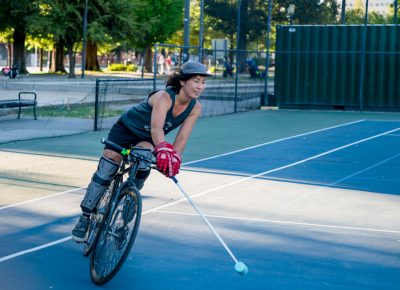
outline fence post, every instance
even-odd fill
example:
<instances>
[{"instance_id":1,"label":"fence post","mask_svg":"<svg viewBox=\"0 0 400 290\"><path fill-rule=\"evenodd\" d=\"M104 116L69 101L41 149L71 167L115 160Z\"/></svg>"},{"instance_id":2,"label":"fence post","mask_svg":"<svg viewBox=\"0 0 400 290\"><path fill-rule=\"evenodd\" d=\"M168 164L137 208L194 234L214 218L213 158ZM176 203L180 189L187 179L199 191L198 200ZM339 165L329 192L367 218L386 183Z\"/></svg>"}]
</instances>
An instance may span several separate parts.
<instances>
[{"instance_id":1,"label":"fence post","mask_svg":"<svg viewBox=\"0 0 400 290\"><path fill-rule=\"evenodd\" d=\"M94 121L94 131L97 131L98 129L98 112L99 94L99 79L96 78L95 96L95 104Z\"/></svg>"},{"instance_id":2,"label":"fence post","mask_svg":"<svg viewBox=\"0 0 400 290\"><path fill-rule=\"evenodd\" d=\"M361 48L362 52L361 57L360 79L359 86L359 109L361 113L363 109L363 96L364 92L363 90L365 74L365 67L366 47L367 28L368 22L368 6L369 0L366 0L365 14L364 19L364 25L362 26L361 43L362 47Z\"/></svg>"},{"instance_id":3,"label":"fence post","mask_svg":"<svg viewBox=\"0 0 400 290\"><path fill-rule=\"evenodd\" d=\"M268 90L269 72L269 68L270 60L269 62L270 50L270 32L271 28L272 10L272 4L273 0L269 0L268 3L268 15L267 26L267 30L266 49L267 47L266 56L266 61L265 76L264 93L264 97L262 101L261 102L261 106L265 106L265 101L266 99L268 104L269 103L268 96Z\"/></svg>"},{"instance_id":4,"label":"fence post","mask_svg":"<svg viewBox=\"0 0 400 290\"><path fill-rule=\"evenodd\" d=\"M203 16L204 12L204 0L200 0L200 23L199 42L199 59L198 61L202 63L203 61L203 54L204 40L203 36L204 18Z\"/></svg>"},{"instance_id":5,"label":"fence post","mask_svg":"<svg viewBox=\"0 0 400 290\"><path fill-rule=\"evenodd\" d=\"M214 77L217 77L217 52L216 43L214 46L214 66L215 68L214 73Z\"/></svg>"},{"instance_id":6,"label":"fence post","mask_svg":"<svg viewBox=\"0 0 400 290\"><path fill-rule=\"evenodd\" d=\"M237 113L237 109L238 91L238 82L239 62L239 46L240 40L239 42L240 30L240 16L241 4L241 0L238 0L238 4L237 21L237 35L236 54L236 65L235 84L235 94L234 109L234 113Z\"/></svg>"},{"instance_id":7,"label":"fence post","mask_svg":"<svg viewBox=\"0 0 400 290\"><path fill-rule=\"evenodd\" d=\"M158 48L158 44L155 44L154 49L154 55L153 66L154 64L153 73L153 91L156 90L156 86L157 70L157 60Z\"/></svg>"}]
</instances>

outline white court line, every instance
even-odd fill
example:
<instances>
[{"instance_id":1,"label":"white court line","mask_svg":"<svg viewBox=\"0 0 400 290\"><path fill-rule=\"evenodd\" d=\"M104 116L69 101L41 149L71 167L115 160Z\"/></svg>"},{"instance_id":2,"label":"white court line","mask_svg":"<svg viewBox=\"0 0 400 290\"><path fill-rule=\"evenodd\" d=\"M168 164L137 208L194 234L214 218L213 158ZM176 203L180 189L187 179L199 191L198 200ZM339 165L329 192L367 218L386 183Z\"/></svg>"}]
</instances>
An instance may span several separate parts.
<instances>
[{"instance_id":1,"label":"white court line","mask_svg":"<svg viewBox=\"0 0 400 290\"><path fill-rule=\"evenodd\" d=\"M313 156L281 167L265 171L251 176L245 177L240 179L217 187L195 194L191 197L193 198L224 188L228 187L247 180L284 169L298 165L306 162L323 156L349 147L374 139L400 130L400 127L395 129L357 141L319 154ZM176 204L182 202L186 200L186 198L182 198L182 199L159 206L146 211L141 215L144 215L153 212L159 211L159 210ZM18 252L11 255L0 258L0 262L2 262L25 254L31 252L29 249L24 251ZM38 250L58 244L66 241L71 239L70 235L69 237L38 247L32 249L38 249Z\"/></svg>"},{"instance_id":2,"label":"white court line","mask_svg":"<svg viewBox=\"0 0 400 290\"><path fill-rule=\"evenodd\" d=\"M362 122L366 121L364 120L359 120L352 122L338 125L321 129L301 134L288 137L279 139L256 145L244 148L226 153L218 155L193 161L188 162L183 164L184 165L192 164L193 163L200 162L229 155L237 153L243 151L267 145L296 138L321 132L328 130L337 128Z\"/></svg>"},{"instance_id":3,"label":"white court line","mask_svg":"<svg viewBox=\"0 0 400 290\"><path fill-rule=\"evenodd\" d=\"M0 258L0 263L5 261L22 255L40 250L57 244L62 243L71 239L71 237L66 237L52 242L47 244L46 244L36 247L22 251L15 253L11 255Z\"/></svg>"},{"instance_id":4,"label":"white court line","mask_svg":"<svg viewBox=\"0 0 400 290\"><path fill-rule=\"evenodd\" d=\"M235 220L255 222L268 223L295 225L313 227L331 228L338 229L355 230L375 232L392 233L396 234L400 234L400 231L392 230L379 229L367 228L358 227L342 226L333 225L319 224L312 223L296 222L276 220L267 219L249 218L244 218L227 216L213 215L204 215L209 218L230 219ZM193 216L199 216L195 213L188 213L169 211L157 211L157 213L168 214L180 215Z\"/></svg>"},{"instance_id":5,"label":"white court line","mask_svg":"<svg viewBox=\"0 0 400 290\"><path fill-rule=\"evenodd\" d=\"M310 192L292 200L284 205L274 209L274 210L269 212L272 213L279 212L293 204L294 204L323 190L323 188L336 186L345 181L358 175L375 168L388 162L399 157L400 153L398 153L386 159L376 163L368 167L353 173L338 180L332 182L326 185L320 185L318 188L311 191Z\"/></svg>"},{"instance_id":6,"label":"white court line","mask_svg":"<svg viewBox=\"0 0 400 290\"><path fill-rule=\"evenodd\" d=\"M366 120L359 120L352 122L338 125L317 130L281 139L257 145L252 146L237 150L222 154L206 158L188 162L182 164L182 166L184 166L193 163L220 157L251 149L270 144L291 139L320 132L344 126L351 125L357 123L363 122ZM48 195L43 197L25 201L19 203L8 205L9 206L0 207L0 210L14 207L32 202L36 202L36 201L57 196L71 192L75 190L79 190L87 187L83 187L81 188L73 189L71 190L58 193L52 195ZM22 152L22 153L27 154L29 153L26 153Z\"/></svg>"},{"instance_id":7,"label":"white court line","mask_svg":"<svg viewBox=\"0 0 400 290\"><path fill-rule=\"evenodd\" d=\"M0 206L0 210L15 207L26 204L38 201L45 199L54 197L62 195L68 193L80 190L86 188L84 187L80 187L82 188L77 188L62 192L59 192L54 194L48 195L33 199L24 201L17 203L1 207Z\"/></svg>"},{"instance_id":8,"label":"white court line","mask_svg":"<svg viewBox=\"0 0 400 290\"><path fill-rule=\"evenodd\" d=\"M67 159L81 160L88 161L98 161L98 158L89 158L81 156L66 155L62 155L47 153L39 153L32 151L25 151L10 149L0 149L0 152L7 152L11 153L27 155L32 156L32 155L37 156L54 157L62 159L62 158Z\"/></svg>"}]
</instances>

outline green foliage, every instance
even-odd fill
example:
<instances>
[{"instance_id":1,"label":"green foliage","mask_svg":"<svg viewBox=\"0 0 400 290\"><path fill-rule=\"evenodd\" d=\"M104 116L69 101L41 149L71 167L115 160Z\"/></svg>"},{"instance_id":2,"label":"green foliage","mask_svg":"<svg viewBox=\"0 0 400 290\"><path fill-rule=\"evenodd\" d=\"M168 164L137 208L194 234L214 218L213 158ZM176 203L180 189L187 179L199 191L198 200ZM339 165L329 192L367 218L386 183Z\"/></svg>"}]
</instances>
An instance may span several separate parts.
<instances>
[{"instance_id":1,"label":"green foliage","mask_svg":"<svg viewBox=\"0 0 400 290\"><path fill-rule=\"evenodd\" d=\"M317 0L280 0L278 1L273 1L271 30L270 37L274 41L275 33L275 26L279 23L288 23L289 19L286 10L290 4L295 4L295 12L292 19L295 24L332 24L337 22L338 8L336 0L327 0L323 1ZM241 31L244 31L241 37L245 38L241 42L247 42L246 48L257 49L264 49L267 34L268 8L269 1L261 0L242 0L241 23ZM235 47L237 27L238 0L209 0L205 2L206 23L204 27L211 27L213 34L217 36L217 31L221 32L222 38L228 37L231 43L232 47Z\"/></svg>"},{"instance_id":2,"label":"green foliage","mask_svg":"<svg viewBox=\"0 0 400 290\"><path fill-rule=\"evenodd\" d=\"M206 1L205 6L205 13L209 19L207 24L213 29L217 31L223 31L228 35L232 35L236 33L237 11L237 1L210 0L211 1Z\"/></svg>"},{"instance_id":3,"label":"green foliage","mask_svg":"<svg viewBox=\"0 0 400 290\"><path fill-rule=\"evenodd\" d=\"M279 8L279 19L284 21L289 22L289 18L287 14L287 9L291 3L292 4L295 5L295 10L294 14L292 18L294 24L333 24L337 23L338 9L338 5L336 0L322 0L324 1L316 0L281 0L276 3Z\"/></svg>"},{"instance_id":4,"label":"green foliage","mask_svg":"<svg viewBox=\"0 0 400 290\"><path fill-rule=\"evenodd\" d=\"M0 31L4 31L8 28L17 28L26 31L27 24L36 18L39 14L39 5L40 1L36 0L17 0L19 1L11 0L2 0L0 4L1 5L0 14Z\"/></svg>"},{"instance_id":5,"label":"green foliage","mask_svg":"<svg viewBox=\"0 0 400 290\"><path fill-rule=\"evenodd\" d=\"M82 36L82 14L83 8L79 0L72 0L68 1L58 0L41 0L40 11L40 15L36 20L30 23L30 33L34 35L37 38L47 38L53 42L57 42L63 39L71 52L75 44L81 40ZM48 42L44 42L43 44L48 46Z\"/></svg>"},{"instance_id":6,"label":"green foliage","mask_svg":"<svg viewBox=\"0 0 400 290\"><path fill-rule=\"evenodd\" d=\"M133 64L128 64L126 67L126 71L131 72L136 72L138 70L138 66Z\"/></svg>"},{"instance_id":7,"label":"green foliage","mask_svg":"<svg viewBox=\"0 0 400 290\"><path fill-rule=\"evenodd\" d=\"M110 64L107 68L108 71L121 71L136 72L138 68L136 65L130 64L126 65L122 64Z\"/></svg>"},{"instance_id":8,"label":"green foliage","mask_svg":"<svg viewBox=\"0 0 400 290\"><path fill-rule=\"evenodd\" d=\"M123 64L110 64L107 68L108 71L126 71L126 66Z\"/></svg>"},{"instance_id":9,"label":"green foliage","mask_svg":"<svg viewBox=\"0 0 400 290\"><path fill-rule=\"evenodd\" d=\"M12 38L13 33L12 29L8 28L8 29L3 30L5 31L0 31L0 42L4 42L3 43L7 42L11 42L13 37Z\"/></svg>"},{"instance_id":10,"label":"green foliage","mask_svg":"<svg viewBox=\"0 0 400 290\"><path fill-rule=\"evenodd\" d=\"M135 8L132 11L132 19L134 20L132 42L138 49L143 49L158 42L163 42L170 37L183 25L183 0L158 0L154 1L132 0Z\"/></svg>"},{"instance_id":11,"label":"green foliage","mask_svg":"<svg viewBox=\"0 0 400 290\"><path fill-rule=\"evenodd\" d=\"M133 17L133 10L135 9L134 0L89 0L88 19L88 25L87 29L88 33L88 38L94 43L100 44L113 43L124 41L131 38L134 33L134 27L135 21Z\"/></svg>"},{"instance_id":12,"label":"green foliage","mask_svg":"<svg viewBox=\"0 0 400 290\"><path fill-rule=\"evenodd\" d=\"M358 8L354 9L348 10L346 12L346 24L364 24L365 19L365 12L363 8ZM369 12L368 15L368 24L387 24L391 23L391 18L390 16L386 17L376 12Z\"/></svg>"},{"instance_id":13,"label":"green foliage","mask_svg":"<svg viewBox=\"0 0 400 290\"><path fill-rule=\"evenodd\" d=\"M267 14L268 10L267 1L261 0L241 0L241 30L245 36L247 41L251 42L260 39L260 36L265 36L266 30ZM217 31L222 31L227 35L232 36L236 34L237 30L238 1L213 0L205 1L205 13L207 16L207 25ZM233 39L231 36L231 42Z\"/></svg>"}]
</instances>

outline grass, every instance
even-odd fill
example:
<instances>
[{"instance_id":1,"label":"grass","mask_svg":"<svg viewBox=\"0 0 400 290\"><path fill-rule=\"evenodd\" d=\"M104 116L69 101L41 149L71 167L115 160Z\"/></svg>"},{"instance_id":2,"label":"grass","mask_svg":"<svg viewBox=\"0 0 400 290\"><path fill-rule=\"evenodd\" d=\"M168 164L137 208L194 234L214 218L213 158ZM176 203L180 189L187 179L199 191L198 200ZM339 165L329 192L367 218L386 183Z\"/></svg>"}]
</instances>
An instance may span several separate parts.
<instances>
[{"instance_id":1,"label":"grass","mask_svg":"<svg viewBox=\"0 0 400 290\"><path fill-rule=\"evenodd\" d=\"M43 117L60 117L73 118L90 119L94 119L95 113L94 104L72 104L70 105L51 106L41 107L37 107L37 115ZM112 109L108 107L105 107L103 117L114 117L119 116L125 111L117 109Z\"/></svg>"}]
</instances>

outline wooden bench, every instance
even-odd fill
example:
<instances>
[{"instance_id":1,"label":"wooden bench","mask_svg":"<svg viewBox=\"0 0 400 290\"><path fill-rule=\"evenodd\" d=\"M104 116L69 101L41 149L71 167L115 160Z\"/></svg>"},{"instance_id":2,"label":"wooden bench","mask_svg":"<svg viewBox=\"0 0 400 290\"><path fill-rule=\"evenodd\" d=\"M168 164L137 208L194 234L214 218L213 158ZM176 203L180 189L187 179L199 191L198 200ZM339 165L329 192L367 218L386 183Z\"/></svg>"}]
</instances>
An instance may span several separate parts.
<instances>
[{"instance_id":1,"label":"wooden bench","mask_svg":"<svg viewBox=\"0 0 400 290\"><path fill-rule=\"evenodd\" d=\"M18 115L18 119L20 119L20 116L22 107L28 107L32 106L33 107L34 119L37 120L36 112L37 100L36 102L37 97L36 93L32 92L19 92L18 97L18 99L14 99L0 100L0 108L19 108ZM22 98L20 97L23 95L32 95L33 97L32 99Z\"/></svg>"}]
</instances>

